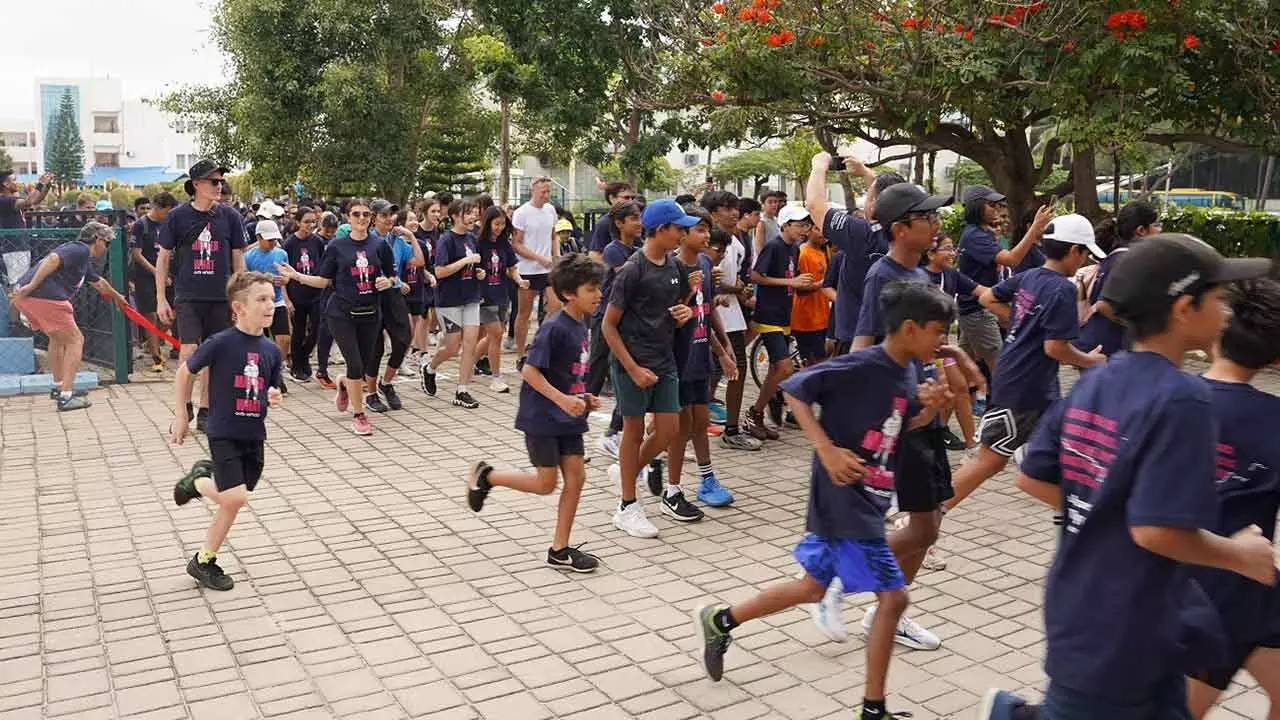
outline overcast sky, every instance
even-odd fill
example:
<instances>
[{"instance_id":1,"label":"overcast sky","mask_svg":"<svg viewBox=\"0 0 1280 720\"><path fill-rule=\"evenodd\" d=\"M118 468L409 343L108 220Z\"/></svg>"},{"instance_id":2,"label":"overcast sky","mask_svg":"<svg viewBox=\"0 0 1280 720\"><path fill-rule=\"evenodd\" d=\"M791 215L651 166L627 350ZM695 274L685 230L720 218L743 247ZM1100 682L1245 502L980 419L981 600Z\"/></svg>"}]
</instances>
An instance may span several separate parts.
<instances>
[{"instance_id":1,"label":"overcast sky","mask_svg":"<svg viewBox=\"0 0 1280 720\"><path fill-rule=\"evenodd\" d=\"M211 10L219 0L3 0L4 41L0 43L0 119L33 119L36 77L112 77L121 79L125 98L154 97L166 88L188 83L216 83L224 80L225 60L211 37Z\"/></svg>"}]
</instances>

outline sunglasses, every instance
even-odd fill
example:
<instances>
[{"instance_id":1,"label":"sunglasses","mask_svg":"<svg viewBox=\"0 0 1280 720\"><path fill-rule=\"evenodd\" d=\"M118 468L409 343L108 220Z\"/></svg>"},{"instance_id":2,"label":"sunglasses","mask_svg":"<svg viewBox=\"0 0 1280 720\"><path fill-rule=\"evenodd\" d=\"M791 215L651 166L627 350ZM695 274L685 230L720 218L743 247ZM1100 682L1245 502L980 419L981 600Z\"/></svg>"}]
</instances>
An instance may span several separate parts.
<instances>
[{"instance_id":1,"label":"sunglasses","mask_svg":"<svg viewBox=\"0 0 1280 720\"><path fill-rule=\"evenodd\" d=\"M204 178L200 181L207 182L213 185L218 186L225 186L229 184L228 181L223 178Z\"/></svg>"},{"instance_id":2,"label":"sunglasses","mask_svg":"<svg viewBox=\"0 0 1280 720\"><path fill-rule=\"evenodd\" d=\"M941 220L938 211L930 211L928 212L916 212L910 213L899 222L906 224L910 224L918 220L925 220L931 223L937 223Z\"/></svg>"},{"instance_id":3,"label":"sunglasses","mask_svg":"<svg viewBox=\"0 0 1280 720\"><path fill-rule=\"evenodd\" d=\"M367 211L352 211L348 215L354 218L365 218L372 217L374 213Z\"/></svg>"}]
</instances>

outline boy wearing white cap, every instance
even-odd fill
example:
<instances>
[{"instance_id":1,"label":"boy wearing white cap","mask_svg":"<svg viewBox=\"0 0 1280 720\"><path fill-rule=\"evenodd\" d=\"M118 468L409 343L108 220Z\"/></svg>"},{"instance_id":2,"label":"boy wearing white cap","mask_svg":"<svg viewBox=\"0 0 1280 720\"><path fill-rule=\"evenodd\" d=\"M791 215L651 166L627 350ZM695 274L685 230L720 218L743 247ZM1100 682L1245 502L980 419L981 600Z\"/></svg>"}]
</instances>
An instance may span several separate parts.
<instances>
[{"instance_id":1,"label":"boy wearing white cap","mask_svg":"<svg viewBox=\"0 0 1280 720\"><path fill-rule=\"evenodd\" d=\"M285 358L290 358L291 329L289 300L282 289L284 282L276 268L276 264L285 264L289 263L287 251L280 247L282 234L277 223L273 220L260 220L255 227L256 244L246 250L244 257L246 269L255 272L259 272L272 276L275 286L275 315L268 331ZM282 383L281 391L288 392Z\"/></svg>"}]
</instances>

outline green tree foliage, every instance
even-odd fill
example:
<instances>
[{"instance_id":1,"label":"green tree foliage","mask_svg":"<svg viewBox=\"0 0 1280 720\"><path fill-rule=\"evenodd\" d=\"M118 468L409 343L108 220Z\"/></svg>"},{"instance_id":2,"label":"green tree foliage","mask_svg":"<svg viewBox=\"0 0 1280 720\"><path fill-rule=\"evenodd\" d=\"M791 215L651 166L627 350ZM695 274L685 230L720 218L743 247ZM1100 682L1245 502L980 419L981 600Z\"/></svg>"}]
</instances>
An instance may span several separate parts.
<instances>
[{"instance_id":1,"label":"green tree foliage","mask_svg":"<svg viewBox=\"0 0 1280 720\"><path fill-rule=\"evenodd\" d=\"M433 123L431 131L424 140L423 161L418 172L418 186L424 190L446 190L463 195L476 193L487 184L485 175L490 168L489 158L497 127L497 117L491 112L475 107L470 114L458 114L442 118L438 123Z\"/></svg>"},{"instance_id":2,"label":"green tree foliage","mask_svg":"<svg viewBox=\"0 0 1280 720\"><path fill-rule=\"evenodd\" d=\"M73 98L70 92L66 91L61 98L57 112L53 115L46 133L45 158L45 169L54 175L56 183L62 186L79 184L83 178L84 162L84 148Z\"/></svg>"},{"instance_id":3,"label":"green tree foliage","mask_svg":"<svg viewBox=\"0 0 1280 720\"><path fill-rule=\"evenodd\" d=\"M751 182L750 197L758 198L761 189L772 175L788 175L790 170L787 164L785 154L779 149L754 148L723 157L712 166L712 176L718 184L745 182Z\"/></svg>"},{"instance_id":4,"label":"green tree foliage","mask_svg":"<svg viewBox=\"0 0 1280 720\"><path fill-rule=\"evenodd\" d=\"M13 167L14 161L5 148L4 140L0 137L0 169L10 169Z\"/></svg>"}]
</instances>

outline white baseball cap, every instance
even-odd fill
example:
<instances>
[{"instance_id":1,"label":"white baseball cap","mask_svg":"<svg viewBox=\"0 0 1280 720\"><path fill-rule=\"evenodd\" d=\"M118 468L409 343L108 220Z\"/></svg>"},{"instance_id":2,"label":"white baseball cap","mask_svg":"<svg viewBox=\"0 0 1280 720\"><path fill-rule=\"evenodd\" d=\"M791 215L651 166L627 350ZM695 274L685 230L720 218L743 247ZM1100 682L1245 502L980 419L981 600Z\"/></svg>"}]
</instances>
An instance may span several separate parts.
<instances>
[{"instance_id":1,"label":"white baseball cap","mask_svg":"<svg viewBox=\"0 0 1280 720\"><path fill-rule=\"evenodd\" d=\"M1093 224L1086 217L1076 214L1069 214L1055 217L1045 230L1043 238L1071 244L1082 245L1097 259L1104 259L1107 254L1096 243Z\"/></svg>"},{"instance_id":2,"label":"white baseball cap","mask_svg":"<svg viewBox=\"0 0 1280 720\"><path fill-rule=\"evenodd\" d=\"M256 213L259 218L272 219L277 218L285 214L285 210L269 198L260 203Z\"/></svg>"},{"instance_id":3,"label":"white baseball cap","mask_svg":"<svg viewBox=\"0 0 1280 720\"><path fill-rule=\"evenodd\" d=\"M778 217L778 223L780 227L790 222L798 221L802 221L810 218L810 214L804 206L800 205L788 205L780 210Z\"/></svg>"},{"instance_id":4,"label":"white baseball cap","mask_svg":"<svg viewBox=\"0 0 1280 720\"><path fill-rule=\"evenodd\" d=\"M257 223L255 230L255 234L264 238L278 240L282 239L282 234L276 222L272 220L262 220Z\"/></svg>"}]
</instances>

